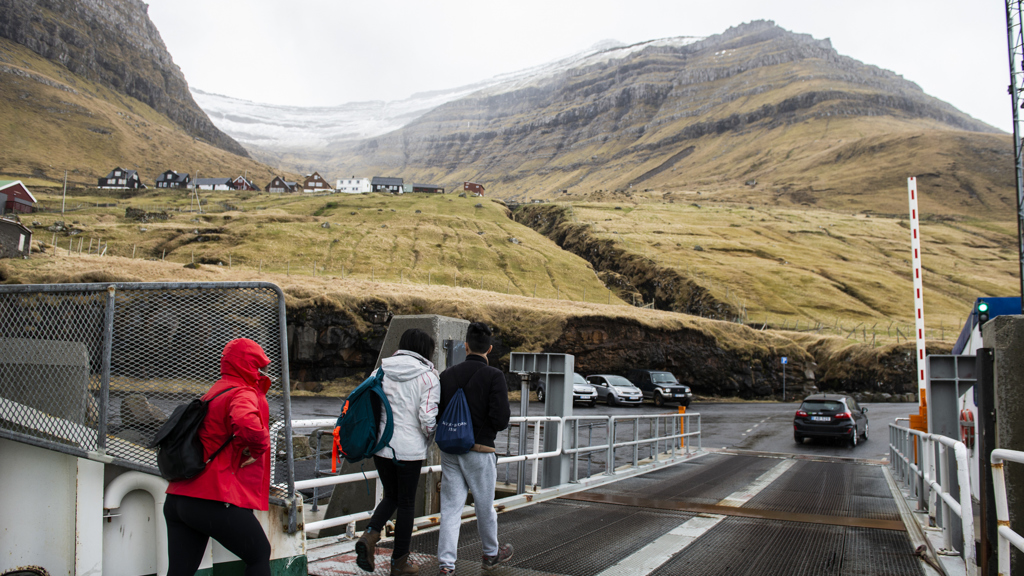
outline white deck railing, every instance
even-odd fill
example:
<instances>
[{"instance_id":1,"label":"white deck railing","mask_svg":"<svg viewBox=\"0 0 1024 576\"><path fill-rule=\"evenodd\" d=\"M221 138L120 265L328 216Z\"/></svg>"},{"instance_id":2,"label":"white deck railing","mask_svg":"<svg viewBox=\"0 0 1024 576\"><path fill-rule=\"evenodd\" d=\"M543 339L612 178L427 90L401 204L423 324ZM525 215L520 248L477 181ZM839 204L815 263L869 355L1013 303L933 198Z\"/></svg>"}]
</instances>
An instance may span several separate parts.
<instances>
[{"instance_id":1,"label":"white deck railing","mask_svg":"<svg viewBox=\"0 0 1024 576\"><path fill-rule=\"evenodd\" d=\"M616 475L615 452L617 448L632 447L631 468L639 468L643 465L639 458L639 446L652 445L651 455L655 463L660 463L660 454L668 454L666 461L675 460L677 448L686 455L700 451L700 414L658 414L659 415L607 416L573 416L567 417L545 416L515 417L510 419L510 424L524 428L533 427L532 449L529 453L498 457L497 464L533 461L532 484L537 485L540 460L569 454L573 455L573 480L577 481L578 458L581 453L604 451L607 455L606 474L612 476ZM579 425L580 421L598 421L609 428L608 438L613 439L620 423L631 420L633 434L631 439L592 446L580 446ZM365 472L323 477L295 482L296 490L326 487L380 478L375 470ZM305 524L307 533L371 518L373 509ZM540 452L541 424L553 424L557 434L556 449ZM334 426L336 419L292 420L292 428L317 428ZM651 437L640 438L640 421L648 421L652 432ZM523 499L523 494L494 501L496 506L505 505L514 500ZM421 467L421 474L441 471L441 465ZM375 492L375 506L383 496L382 486L378 480ZM567 447L565 431L571 424L574 433ZM556 492L566 491L555 487Z\"/></svg>"},{"instance_id":2,"label":"white deck railing","mask_svg":"<svg viewBox=\"0 0 1024 576\"><path fill-rule=\"evenodd\" d=\"M963 443L941 435L926 433L891 424L889 428L890 463L898 480L902 480L913 496L918 497L918 510L927 510L941 527L945 550L954 550L952 515L959 519L963 541L956 543L962 547L967 576L973 576L976 572L974 533L974 518L971 495L967 450ZM950 470L950 450L955 464L955 471ZM953 494L954 478L959 489Z\"/></svg>"}]
</instances>

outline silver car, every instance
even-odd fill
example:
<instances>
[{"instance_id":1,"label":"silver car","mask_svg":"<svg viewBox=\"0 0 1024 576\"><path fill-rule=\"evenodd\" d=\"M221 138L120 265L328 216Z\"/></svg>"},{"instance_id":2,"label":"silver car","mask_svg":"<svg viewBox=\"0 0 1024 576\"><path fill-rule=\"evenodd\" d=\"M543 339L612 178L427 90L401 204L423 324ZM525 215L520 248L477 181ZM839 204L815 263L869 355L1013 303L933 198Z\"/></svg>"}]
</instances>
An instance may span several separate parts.
<instances>
[{"instance_id":1,"label":"silver car","mask_svg":"<svg viewBox=\"0 0 1024 576\"><path fill-rule=\"evenodd\" d=\"M597 393L593 386L587 383L586 379L578 373L573 373L573 403L581 403L593 407L596 403L597 397ZM542 381L538 383L537 392L537 400L544 403L546 396L546 383Z\"/></svg>"},{"instance_id":2,"label":"silver car","mask_svg":"<svg viewBox=\"0 0 1024 576\"><path fill-rule=\"evenodd\" d=\"M636 405L641 404L643 398L641 390L624 377L613 375L592 375L587 377L587 381L597 390L598 399L602 399L610 406L622 404L631 404Z\"/></svg>"}]
</instances>

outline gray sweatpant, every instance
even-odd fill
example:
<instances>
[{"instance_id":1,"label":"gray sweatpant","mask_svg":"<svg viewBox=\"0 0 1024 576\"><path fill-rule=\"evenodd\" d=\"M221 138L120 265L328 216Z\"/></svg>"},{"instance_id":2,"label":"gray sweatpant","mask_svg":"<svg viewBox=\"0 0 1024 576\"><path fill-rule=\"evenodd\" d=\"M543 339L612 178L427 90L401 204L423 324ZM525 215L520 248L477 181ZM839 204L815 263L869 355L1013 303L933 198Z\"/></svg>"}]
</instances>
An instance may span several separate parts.
<instances>
[{"instance_id":1,"label":"gray sweatpant","mask_svg":"<svg viewBox=\"0 0 1024 576\"><path fill-rule=\"evenodd\" d=\"M462 510L466 503L468 491L473 493L479 535L484 555L492 556L498 554L497 527L497 514L493 506L496 477L496 453L470 452L460 455L441 453L442 478L441 485L441 513L438 550L439 567L454 568L457 556Z\"/></svg>"}]
</instances>

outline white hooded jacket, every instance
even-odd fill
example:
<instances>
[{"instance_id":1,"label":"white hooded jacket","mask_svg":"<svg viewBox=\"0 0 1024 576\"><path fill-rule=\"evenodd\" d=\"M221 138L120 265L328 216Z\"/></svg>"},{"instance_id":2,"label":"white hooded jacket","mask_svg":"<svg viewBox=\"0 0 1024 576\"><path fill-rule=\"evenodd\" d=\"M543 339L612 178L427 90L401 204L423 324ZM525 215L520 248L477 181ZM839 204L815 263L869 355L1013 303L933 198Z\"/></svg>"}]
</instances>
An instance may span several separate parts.
<instances>
[{"instance_id":1,"label":"white hooded jacket","mask_svg":"<svg viewBox=\"0 0 1024 576\"><path fill-rule=\"evenodd\" d=\"M390 448L386 447L375 454L378 456L408 461L425 459L436 427L437 414L440 391L438 374L432 363L415 352L400 350L392 356L382 359L384 374L382 386L392 409L394 425ZM386 422L386 414L382 411L380 427L382 433Z\"/></svg>"}]
</instances>

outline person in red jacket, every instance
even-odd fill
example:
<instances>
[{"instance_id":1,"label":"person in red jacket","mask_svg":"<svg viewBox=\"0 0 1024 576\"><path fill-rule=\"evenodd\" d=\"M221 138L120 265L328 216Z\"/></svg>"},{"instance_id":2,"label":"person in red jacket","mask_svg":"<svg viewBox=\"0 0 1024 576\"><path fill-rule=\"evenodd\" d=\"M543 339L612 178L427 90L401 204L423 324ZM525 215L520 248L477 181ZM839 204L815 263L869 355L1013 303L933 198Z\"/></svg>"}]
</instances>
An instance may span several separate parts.
<instances>
[{"instance_id":1,"label":"person in red jacket","mask_svg":"<svg viewBox=\"0 0 1024 576\"><path fill-rule=\"evenodd\" d=\"M245 576L269 576L271 547L264 531L252 510L268 510L271 463L269 432L269 408L266 395L272 381L261 371L271 362L257 342L243 338L229 341L222 352L221 377L202 398L210 401L207 414L198 432L207 459L228 441L227 447L219 452L200 474L192 478L168 483L164 512L167 527L169 560L168 576L193 576L199 567L210 536L246 563Z\"/></svg>"}]
</instances>

